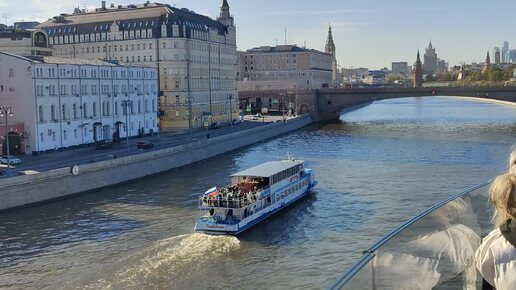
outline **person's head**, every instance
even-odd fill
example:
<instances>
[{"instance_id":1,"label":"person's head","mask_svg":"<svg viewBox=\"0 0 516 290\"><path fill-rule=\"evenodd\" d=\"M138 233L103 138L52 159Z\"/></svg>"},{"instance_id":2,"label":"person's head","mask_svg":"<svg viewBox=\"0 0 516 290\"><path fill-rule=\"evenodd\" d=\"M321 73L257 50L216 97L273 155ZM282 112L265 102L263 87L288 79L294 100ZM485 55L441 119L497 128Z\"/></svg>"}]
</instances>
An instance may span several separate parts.
<instances>
[{"instance_id":1,"label":"person's head","mask_svg":"<svg viewBox=\"0 0 516 290\"><path fill-rule=\"evenodd\" d=\"M490 189L491 201L495 208L495 212L493 217L493 221L496 228L503 224L508 220L516 221L516 175L511 173L507 173L496 177L491 185Z\"/></svg>"}]
</instances>

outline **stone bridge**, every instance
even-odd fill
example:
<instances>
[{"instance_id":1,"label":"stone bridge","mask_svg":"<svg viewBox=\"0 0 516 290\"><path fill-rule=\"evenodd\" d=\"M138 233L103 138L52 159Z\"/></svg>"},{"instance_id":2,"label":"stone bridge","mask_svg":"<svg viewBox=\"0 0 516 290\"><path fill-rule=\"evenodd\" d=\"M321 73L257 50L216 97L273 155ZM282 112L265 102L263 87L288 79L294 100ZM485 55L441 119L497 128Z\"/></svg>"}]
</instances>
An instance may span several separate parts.
<instances>
[{"instance_id":1,"label":"stone bridge","mask_svg":"<svg viewBox=\"0 0 516 290\"><path fill-rule=\"evenodd\" d=\"M337 120L342 112L353 107L366 105L372 102L380 100L411 97L436 96L446 96L469 97L514 102L516 103L516 87L508 86L499 86L495 87L434 87L412 88L354 88L332 89L300 90L285 90L247 91L239 92L239 100L247 100L261 98L262 100L275 99L282 100L283 103L288 102L294 102L295 111L299 114L306 113L311 113L314 120L318 121Z\"/></svg>"}]
</instances>

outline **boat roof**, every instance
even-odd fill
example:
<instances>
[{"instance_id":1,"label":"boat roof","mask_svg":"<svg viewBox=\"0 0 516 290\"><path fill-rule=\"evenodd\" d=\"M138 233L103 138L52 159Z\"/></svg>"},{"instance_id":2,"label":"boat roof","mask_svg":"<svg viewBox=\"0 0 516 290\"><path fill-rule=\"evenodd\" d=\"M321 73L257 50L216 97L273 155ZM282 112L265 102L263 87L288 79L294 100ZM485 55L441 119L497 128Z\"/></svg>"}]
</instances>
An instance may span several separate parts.
<instances>
[{"instance_id":1,"label":"boat roof","mask_svg":"<svg viewBox=\"0 0 516 290\"><path fill-rule=\"evenodd\" d=\"M284 160L280 161L273 161L264 163L259 165L237 173L232 175L232 177L248 176L261 177L269 177L275 174L283 171L294 166L304 163L304 161L300 160Z\"/></svg>"}]
</instances>

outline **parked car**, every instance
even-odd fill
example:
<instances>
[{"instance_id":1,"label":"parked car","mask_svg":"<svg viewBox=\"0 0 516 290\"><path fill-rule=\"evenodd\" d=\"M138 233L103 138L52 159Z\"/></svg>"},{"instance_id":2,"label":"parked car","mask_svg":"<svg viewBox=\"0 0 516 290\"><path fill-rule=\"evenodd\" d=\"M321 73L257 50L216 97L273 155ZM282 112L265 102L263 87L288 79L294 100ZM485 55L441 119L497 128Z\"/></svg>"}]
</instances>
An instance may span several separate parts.
<instances>
[{"instance_id":1,"label":"parked car","mask_svg":"<svg viewBox=\"0 0 516 290\"><path fill-rule=\"evenodd\" d=\"M107 140L101 140L103 141L98 141L96 144L96 149L108 149L113 148L113 142L105 141Z\"/></svg>"},{"instance_id":2,"label":"parked car","mask_svg":"<svg viewBox=\"0 0 516 290\"><path fill-rule=\"evenodd\" d=\"M5 156L0 156L0 163L3 164L7 164L9 159L9 162L10 165L18 165L22 163L22 160L14 156L10 155L9 154L9 158L8 157L7 155L3 155Z\"/></svg>"},{"instance_id":3,"label":"parked car","mask_svg":"<svg viewBox=\"0 0 516 290\"><path fill-rule=\"evenodd\" d=\"M142 149L149 149L154 147L154 144L149 141L139 141L137 144L137 148Z\"/></svg>"},{"instance_id":4,"label":"parked car","mask_svg":"<svg viewBox=\"0 0 516 290\"><path fill-rule=\"evenodd\" d=\"M221 127L221 124L217 122L215 122L210 125L210 129L217 129Z\"/></svg>"},{"instance_id":5,"label":"parked car","mask_svg":"<svg viewBox=\"0 0 516 290\"><path fill-rule=\"evenodd\" d=\"M232 123L233 125L237 125L241 123L241 120L237 119L233 120Z\"/></svg>"}]
</instances>

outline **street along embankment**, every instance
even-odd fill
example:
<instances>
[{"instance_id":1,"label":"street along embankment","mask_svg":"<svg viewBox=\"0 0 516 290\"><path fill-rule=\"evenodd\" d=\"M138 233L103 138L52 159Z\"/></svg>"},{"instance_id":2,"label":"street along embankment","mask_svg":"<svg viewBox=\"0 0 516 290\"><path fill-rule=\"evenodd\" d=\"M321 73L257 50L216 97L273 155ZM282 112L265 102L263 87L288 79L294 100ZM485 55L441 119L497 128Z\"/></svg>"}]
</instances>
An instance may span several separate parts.
<instances>
[{"instance_id":1,"label":"street along embankment","mask_svg":"<svg viewBox=\"0 0 516 290\"><path fill-rule=\"evenodd\" d=\"M304 127L312 123L311 115L307 114L297 118L288 120L286 123L280 122L228 134L168 148L125 157L77 166L72 170L73 166L47 171L32 175L17 176L0 180L0 211L31 205L65 197L129 181L194 163L275 137Z\"/></svg>"}]
</instances>

